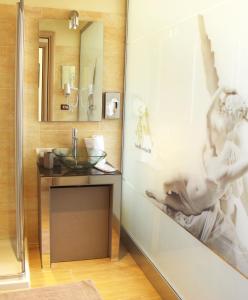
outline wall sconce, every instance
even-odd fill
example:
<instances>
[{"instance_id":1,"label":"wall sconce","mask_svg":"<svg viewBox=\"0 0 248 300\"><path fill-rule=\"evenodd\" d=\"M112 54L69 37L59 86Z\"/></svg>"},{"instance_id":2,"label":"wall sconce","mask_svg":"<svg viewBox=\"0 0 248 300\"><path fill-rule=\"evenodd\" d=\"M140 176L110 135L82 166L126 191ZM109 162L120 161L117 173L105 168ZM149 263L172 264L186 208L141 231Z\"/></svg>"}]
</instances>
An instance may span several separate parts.
<instances>
[{"instance_id":1,"label":"wall sconce","mask_svg":"<svg viewBox=\"0 0 248 300\"><path fill-rule=\"evenodd\" d=\"M73 29L76 30L78 28L79 24L79 13L77 11L73 10L70 15L69 22L69 29Z\"/></svg>"},{"instance_id":2,"label":"wall sconce","mask_svg":"<svg viewBox=\"0 0 248 300\"><path fill-rule=\"evenodd\" d=\"M74 109L78 107L79 100L79 96L78 89L70 85L70 83L65 83L64 86L64 96L66 97L67 101L67 107L69 108L68 110L71 112L73 112ZM75 99L73 104L73 100L71 98L72 91L75 91ZM67 110L68 109L63 109L63 110ZM63 107L65 107L64 105Z\"/></svg>"},{"instance_id":3,"label":"wall sconce","mask_svg":"<svg viewBox=\"0 0 248 300\"><path fill-rule=\"evenodd\" d=\"M64 93L65 97L70 96L73 90L77 90L77 89L71 86L70 83L65 83L64 86Z\"/></svg>"}]
</instances>

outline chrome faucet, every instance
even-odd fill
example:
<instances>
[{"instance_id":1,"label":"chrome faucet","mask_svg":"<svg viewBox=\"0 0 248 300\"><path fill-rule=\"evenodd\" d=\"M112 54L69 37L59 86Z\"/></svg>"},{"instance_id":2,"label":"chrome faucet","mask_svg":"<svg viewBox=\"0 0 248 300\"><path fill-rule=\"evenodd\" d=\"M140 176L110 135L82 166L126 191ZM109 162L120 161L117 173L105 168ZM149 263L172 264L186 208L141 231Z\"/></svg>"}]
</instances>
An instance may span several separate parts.
<instances>
[{"instance_id":1,"label":"chrome faucet","mask_svg":"<svg viewBox=\"0 0 248 300\"><path fill-rule=\"evenodd\" d=\"M75 160L77 157L77 140L78 142L77 134L78 130L76 128L72 128L72 155L74 158Z\"/></svg>"}]
</instances>

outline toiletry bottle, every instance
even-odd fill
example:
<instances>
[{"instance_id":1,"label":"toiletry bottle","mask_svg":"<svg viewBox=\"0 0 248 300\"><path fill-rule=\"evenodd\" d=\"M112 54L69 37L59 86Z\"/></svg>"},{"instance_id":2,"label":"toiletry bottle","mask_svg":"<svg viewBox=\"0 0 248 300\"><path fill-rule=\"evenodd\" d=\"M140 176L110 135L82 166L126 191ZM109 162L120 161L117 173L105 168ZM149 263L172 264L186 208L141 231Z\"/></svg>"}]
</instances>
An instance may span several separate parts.
<instances>
[{"instance_id":1,"label":"toiletry bottle","mask_svg":"<svg viewBox=\"0 0 248 300\"><path fill-rule=\"evenodd\" d=\"M44 155L44 168L51 169L53 169L54 163L54 154L51 152L45 152Z\"/></svg>"}]
</instances>

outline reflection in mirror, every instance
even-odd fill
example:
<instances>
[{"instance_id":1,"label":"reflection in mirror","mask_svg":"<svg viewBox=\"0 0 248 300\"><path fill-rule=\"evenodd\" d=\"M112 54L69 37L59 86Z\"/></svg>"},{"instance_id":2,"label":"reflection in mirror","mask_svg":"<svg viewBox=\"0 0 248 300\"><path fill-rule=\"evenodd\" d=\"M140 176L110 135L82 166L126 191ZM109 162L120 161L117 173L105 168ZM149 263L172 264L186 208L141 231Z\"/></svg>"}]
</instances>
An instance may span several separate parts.
<instances>
[{"instance_id":1,"label":"reflection in mirror","mask_svg":"<svg viewBox=\"0 0 248 300\"><path fill-rule=\"evenodd\" d=\"M42 109L39 109L39 120L47 121L51 119L52 115L52 107L49 106L52 102L53 94L53 86L54 78L53 74L54 62L54 33L47 31L41 31L39 35L39 107Z\"/></svg>"},{"instance_id":2,"label":"reflection in mirror","mask_svg":"<svg viewBox=\"0 0 248 300\"><path fill-rule=\"evenodd\" d=\"M102 91L103 69L103 24L100 22L84 22L80 21L77 29L69 29L69 22L66 20L45 19L40 21L39 26L39 121L100 121L102 116Z\"/></svg>"}]
</instances>

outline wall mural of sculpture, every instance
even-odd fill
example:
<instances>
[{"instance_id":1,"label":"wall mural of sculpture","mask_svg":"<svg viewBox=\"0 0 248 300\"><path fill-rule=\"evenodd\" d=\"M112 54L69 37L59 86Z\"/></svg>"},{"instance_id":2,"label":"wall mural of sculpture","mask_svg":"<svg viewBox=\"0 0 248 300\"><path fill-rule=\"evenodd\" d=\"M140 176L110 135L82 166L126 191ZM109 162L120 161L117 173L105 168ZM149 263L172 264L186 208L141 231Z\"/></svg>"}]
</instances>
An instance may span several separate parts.
<instances>
[{"instance_id":1,"label":"wall mural of sculpture","mask_svg":"<svg viewBox=\"0 0 248 300\"><path fill-rule=\"evenodd\" d=\"M216 70L214 64L211 66L213 55L209 46L209 54L203 62L210 64L205 66L207 77L207 84L210 95L217 88L212 97L212 103L206 116L207 132L208 139L202 153L202 174L198 177L192 176L177 178L173 181L164 183L165 196L161 199L150 191L146 191L147 196L155 200L155 204L177 222L242 273L248 277L248 248L242 243L242 239L238 234L236 225L241 222L241 228L248 227L247 218L247 201L242 201L242 197L248 189L248 154L247 150L248 144L248 100L243 98L233 89L226 89L218 86ZM203 16L198 16L200 32L203 27ZM205 52L210 43L202 44L203 56L207 56Z\"/></svg>"},{"instance_id":2,"label":"wall mural of sculpture","mask_svg":"<svg viewBox=\"0 0 248 300\"><path fill-rule=\"evenodd\" d=\"M232 27L225 27L233 16L233 2L229 1L226 6L214 8L189 20L186 26L170 30L165 40L158 42L157 60L153 62L157 67L159 80L157 98L152 100L144 99L144 104L138 107L144 115L135 114L133 124L141 124L149 114L149 135L150 147L147 156L142 158L141 152L143 148L136 140L142 140L139 135L140 131L132 125L137 135L130 138L136 146L136 154L126 154L126 160L136 162L136 166L151 173L140 177L136 189L143 193L145 201L150 201L213 251L243 275L248 278L248 90L245 75L248 68L248 58L245 54L248 44L242 37L248 24L241 12L240 22ZM131 186L136 184L126 166L124 174ZM130 84L129 98L132 103L136 102L137 96L132 95L132 84ZM184 52L187 61L187 55L193 59L189 62L180 61L184 56L178 52ZM125 150L130 151L129 139L127 139ZM131 104L127 103L127 111L132 110ZM131 119L128 126L132 126Z\"/></svg>"}]
</instances>

